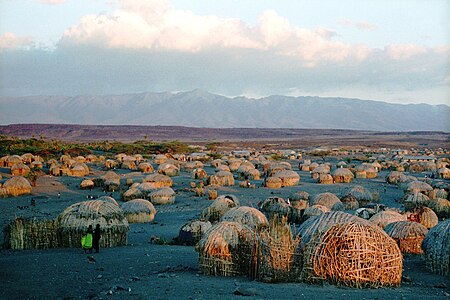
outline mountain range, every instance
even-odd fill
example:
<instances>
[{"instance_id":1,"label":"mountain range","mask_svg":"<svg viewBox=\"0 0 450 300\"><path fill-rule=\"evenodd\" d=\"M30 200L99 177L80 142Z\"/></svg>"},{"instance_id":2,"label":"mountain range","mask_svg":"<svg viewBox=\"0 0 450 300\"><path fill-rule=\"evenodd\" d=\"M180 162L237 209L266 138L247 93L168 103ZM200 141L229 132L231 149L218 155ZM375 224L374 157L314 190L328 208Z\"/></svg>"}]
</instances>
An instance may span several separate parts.
<instances>
[{"instance_id":1,"label":"mountain range","mask_svg":"<svg viewBox=\"0 0 450 300\"><path fill-rule=\"evenodd\" d=\"M272 96L256 99L244 97L230 98L198 90L187 92L141 93L117 95L5 97L0 97L0 124L65 124L96 125L144 125L181 126L219 128L305 128L366 130L377 131L450 131L450 107L446 105L408 104L396 104L377 101L343 98Z\"/></svg>"}]
</instances>

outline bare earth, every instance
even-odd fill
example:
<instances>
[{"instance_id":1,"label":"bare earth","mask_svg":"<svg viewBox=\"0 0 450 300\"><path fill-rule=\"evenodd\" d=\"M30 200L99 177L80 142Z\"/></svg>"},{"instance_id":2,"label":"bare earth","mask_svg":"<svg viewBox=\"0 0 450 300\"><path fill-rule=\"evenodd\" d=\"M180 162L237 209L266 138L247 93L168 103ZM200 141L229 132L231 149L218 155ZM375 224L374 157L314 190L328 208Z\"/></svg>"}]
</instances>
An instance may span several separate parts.
<instances>
[{"instance_id":1,"label":"bare earth","mask_svg":"<svg viewBox=\"0 0 450 300\"><path fill-rule=\"evenodd\" d=\"M190 220L198 217L202 209L212 203L205 198L195 197L188 187L191 180L189 173L182 171L180 176L174 177L174 189L177 193L175 205L157 206L156 222L149 224L131 224L128 239L128 246L102 249L99 254L93 254L96 262L90 262L81 249L60 249L19 251L2 249L0 253L0 287L3 299L239 299L245 296L234 295L237 288L256 295L245 297L249 299L450 299L450 279L426 271L424 260L419 256L404 256L404 281L400 288L353 289L328 285L311 285L300 283L267 284L239 277L213 277L200 274L198 267L198 256L193 246L159 245L150 243L150 237L155 236L168 240L177 236L181 226ZM55 218L69 205L86 199L87 194L104 195L102 189L80 190L78 186L82 178L44 176L39 178L37 186L31 195L14 198L0 199L0 226L4 226L17 216L44 218ZM323 192L331 192L341 195L357 183L380 193L381 203L391 206L400 206L396 201L404 194L395 186L384 184L385 170L375 180L357 179L352 184L318 185L310 177L308 172L299 172L301 179L299 186L277 189L260 188L261 181L256 181L257 189L246 189L236 186L220 190L219 194L232 193L238 197L242 205L253 206L270 196L275 195L286 198L295 191L306 191L311 195ZM124 182L129 176L137 182L144 176L140 173L135 173L119 170ZM36 207L30 207L30 201L33 196L36 200ZM3 177L7 177L8 169L0 169ZM212 168L204 167L208 174L212 174ZM95 170L96 178L104 171ZM117 191L113 196L120 199ZM298 163L293 161L295 171ZM62 198L56 197L59 191Z\"/></svg>"}]
</instances>

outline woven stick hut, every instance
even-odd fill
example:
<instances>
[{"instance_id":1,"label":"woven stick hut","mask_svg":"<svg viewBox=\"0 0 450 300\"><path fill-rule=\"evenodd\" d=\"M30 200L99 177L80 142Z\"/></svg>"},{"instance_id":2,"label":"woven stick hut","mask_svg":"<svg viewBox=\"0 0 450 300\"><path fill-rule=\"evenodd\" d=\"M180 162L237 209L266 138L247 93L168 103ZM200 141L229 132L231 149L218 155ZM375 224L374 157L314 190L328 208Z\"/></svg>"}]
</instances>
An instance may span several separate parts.
<instances>
[{"instance_id":1,"label":"woven stick hut","mask_svg":"<svg viewBox=\"0 0 450 300\"><path fill-rule=\"evenodd\" d=\"M421 207L416 210L414 214L417 215L418 221L427 228L429 229L437 225L438 223L438 218L436 214L431 208L425 207Z\"/></svg>"},{"instance_id":2,"label":"woven stick hut","mask_svg":"<svg viewBox=\"0 0 450 300\"><path fill-rule=\"evenodd\" d=\"M278 216L280 218L285 217L289 219L291 214L292 208L288 203L287 201L280 197L270 197L266 199L265 199L261 205L261 211L268 215L269 219L271 219L275 216Z\"/></svg>"},{"instance_id":3,"label":"woven stick hut","mask_svg":"<svg viewBox=\"0 0 450 300\"><path fill-rule=\"evenodd\" d=\"M153 168L152 164L145 162L143 162L139 164L138 167L139 170L144 173L150 173L154 172L154 168Z\"/></svg>"},{"instance_id":4,"label":"woven stick hut","mask_svg":"<svg viewBox=\"0 0 450 300\"><path fill-rule=\"evenodd\" d=\"M351 183L354 177L353 173L348 169L346 168L338 168L333 172L332 176L336 184L337 183Z\"/></svg>"},{"instance_id":5,"label":"woven stick hut","mask_svg":"<svg viewBox=\"0 0 450 300\"><path fill-rule=\"evenodd\" d=\"M404 198L403 203L404 206L407 211L412 211L418 208L428 205L428 204L430 200L428 196L416 190L415 192L411 193L407 193Z\"/></svg>"},{"instance_id":6,"label":"woven stick hut","mask_svg":"<svg viewBox=\"0 0 450 300\"><path fill-rule=\"evenodd\" d=\"M177 176L180 174L180 170L176 165L169 163L164 163L158 166L158 173L171 177Z\"/></svg>"},{"instance_id":7,"label":"woven stick hut","mask_svg":"<svg viewBox=\"0 0 450 300\"><path fill-rule=\"evenodd\" d=\"M428 205L436 214L439 218L443 218L447 219L450 218L450 201L446 199L441 198L437 198L432 200L428 203Z\"/></svg>"},{"instance_id":8,"label":"woven stick hut","mask_svg":"<svg viewBox=\"0 0 450 300\"><path fill-rule=\"evenodd\" d=\"M45 220L31 219L17 218L4 228L4 247L8 249L17 249L21 250L26 249L40 249L57 248L59 245L58 234L57 236L58 223L54 220Z\"/></svg>"},{"instance_id":9,"label":"woven stick hut","mask_svg":"<svg viewBox=\"0 0 450 300\"><path fill-rule=\"evenodd\" d=\"M450 277L450 218L438 224L429 231L422 243L422 248L425 254L426 267L432 272L442 275Z\"/></svg>"},{"instance_id":10,"label":"woven stick hut","mask_svg":"<svg viewBox=\"0 0 450 300\"><path fill-rule=\"evenodd\" d=\"M129 201L125 203L121 206L125 216L129 223L145 223L152 222L154 219L157 211L156 210L152 203L147 200L141 199L135 199Z\"/></svg>"},{"instance_id":11,"label":"woven stick hut","mask_svg":"<svg viewBox=\"0 0 450 300\"><path fill-rule=\"evenodd\" d=\"M175 193L173 189L169 187L162 187L151 192L148 197L149 197L151 202L156 205L171 204L175 203Z\"/></svg>"},{"instance_id":12,"label":"woven stick hut","mask_svg":"<svg viewBox=\"0 0 450 300\"><path fill-rule=\"evenodd\" d=\"M103 184L106 190L109 191L114 191L119 189L120 185L120 176L114 172L112 171L108 171L102 176Z\"/></svg>"},{"instance_id":13,"label":"woven stick hut","mask_svg":"<svg viewBox=\"0 0 450 300\"><path fill-rule=\"evenodd\" d=\"M22 176L26 177L30 172L30 168L26 165L22 163L16 163L18 164L14 164L11 168L11 174L14 176Z\"/></svg>"},{"instance_id":14,"label":"woven stick hut","mask_svg":"<svg viewBox=\"0 0 450 300\"><path fill-rule=\"evenodd\" d=\"M279 170L281 171L277 171L273 176L281 179L283 188L284 187L291 186L299 185L298 184L300 180L300 177L297 172L296 172L292 170Z\"/></svg>"},{"instance_id":15,"label":"woven stick hut","mask_svg":"<svg viewBox=\"0 0 450 300\"><path fill-rule=\"evenodd\" d=\"M268 177L265 181L265 187L270 188L281 188L283 183L281 179L277 177Z\"/></svg>"},{"instance_id":16,"label":"woven stick hut","mask_svg":"<svg viewBox=\"0 0 450 300\"><path fill-rule=\"evenodd\" d=\"M161 174L148 174L143 180L143 182L149 182L154 184L156 188L167 187L171 187L173 184L173 180L168 176Z\"/></svg>"},{"instance_id":17,"label":"woven stick hut","mask_svg":"<svg viewBox=\"0 0 450 300\"><path fill-rule=\"evenodd\" d=\"M184 244L189 245L193 245L197 244L204 235L212 226L211 222L207 221L197 220L192 220L182 226L180 230L177 238L178 242Z\"/></svg>"},{"instance_id":18,"label":"woven stick hut","mask_svg":"<svg viewBox=\"0 0 450 300\"><path fill-rule=\"evenodd\" d=\"M317 233L306 246L304 254L304 276L307 281L327 280L333 284L342 285L359 288L369 287L392 286L400 285L402 274L402 254L395 241L379 228L359 222L349 222L341 224L335 224L325 231Z\"/></svg>"},{"instance_id":19,"label":"woven stick hut","mask_svg":"<svg viewBox=\"0 0 450 300\"><path fill-rule=\"evenodd\" d=\"M372 193L367 189L362 186L358 185L352 187L348 193L346 194L354 197L358 202L360 207L363 206L367 205L369 203L374 201L374 199Z\"/></svg>"},{"instance_id":20,"label":"woven stick hut","mask_svg":"<svg viewBox=\"0 0 450 300\"><path fill-rule=\"evenodd\" d=\"M254 249L255 239L253 231L249 228L237 222L219 222L208 230L195 247L199 254L199 263L200 269L205 275L224 276L234 276L247 275L250 273L252 262L252 254L250 250Z\"/></svg>"},{"instance_id":21,"label":"woven stick hut","mask_svg":"<svg viewBox=\"0 0 450 300\"><path fill-rule=\"evenodd\" d=\"M428 232L428 229L424 226L416 222L406 221L396 221L388 224L384 229L387 234L397 242L400 250L403 253L422 254L423 252L421 247L423 239L424 239Z\"/></svg>"},{"instance_id":22,"label":"woven stick hut","mask_svg":"<svg viewBox=\"0 0 450 300\"><path fill-rule=\"evenodd\" d=\"M266 282L280 282L299 281L301 277L302 263L302 255L298 246L300 242L300 236L294 238L290 227L286 218L280 218L275 217L270 222L269 228L260 232L258 237L257 248L257 259L256 278L261 281Z\"/></svg>"},{"instance_id":23,"label":"woven stick hut","mask_svg":"<svg viewBox=\"0 0 450 300\"><path fill-rule=\"evenodd\" d=\"M112 197L108 196L102 196L96 199L99 200L111 203L115 205L119 206L119 205L116 200Z\"/></svg>"},{"instance_id":24,"label":"woven stick hut","mask_svg":"<svg viewBox=\"0 0 450 300\"><path fill-rule=\"evenodd\" d=\"M311 217L318 216L325 213L330 211L328 208L322 205L315 204L317 205L308 206L304 211L302 216L302 220L305 220Z\"/></svg>"},{"instance_id":25,"label":"woven stick hut","mask_svg":"<svg viewBox=\"0 0 450 300\"><path fill-rule=\"evenodd\" d=\"M268 226L269 223L265 215L257 209L251 207L245 206L239 206L241 207L236 207L229 210L222 216L220 220L222 221L237 222L241 224L249 227L254 230L258 230Z\"/></svg>"},{"instance_id":26,"label":"woven stick hut","mask_svg":"<svg viewBox=\"0 0 450 300\"><path fill-rule=\"evenodd\" d=\"M129 228L129 224L121 208L111 203L99 200L90 201L75 203L64 210L58 217L59 228L58 232L62 247L80 247L81 236L86 232L89 225L95 226L99 224L102 231L100 242L100 247L111 247L127 245L127 236Z\"/></svg>"}]
</instances>

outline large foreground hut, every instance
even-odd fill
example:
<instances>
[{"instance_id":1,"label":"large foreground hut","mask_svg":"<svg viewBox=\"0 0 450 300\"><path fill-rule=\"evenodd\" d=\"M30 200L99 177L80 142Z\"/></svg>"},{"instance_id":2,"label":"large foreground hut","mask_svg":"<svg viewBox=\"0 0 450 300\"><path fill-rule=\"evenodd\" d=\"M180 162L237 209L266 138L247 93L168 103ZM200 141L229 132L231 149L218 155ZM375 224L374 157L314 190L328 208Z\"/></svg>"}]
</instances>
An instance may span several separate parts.
<instances>
[{"instance_id":1,"label":"large foreground hut","mask_svg":"<svg viewBox=\"0 0 450 300\"><path fill-rule=\"evenodd\" d=\"M21 176L14 176L16 177L12 177L6 181L0 189L0 197L16 197L21 195L30 194L31 192L31 185L29 181L23 177Z\"/></svg>"},{"instance_id":2,"label":"large foreground hut","mask_svg":"<svg viewBox=\"0 0 450 300\"><path fill-rule=\"evenodd\" d=\"M129 223L145 223L152 222L154 219L157 211L151 202L147 200L143 199L134 199L122 204L122 208L123 212Z\"/></svg>"},{"instance_id":3,"label":"large foreground hut","mask_svg":"<svg viewBox=\"0 0 450 300\"><path fill-rule=\"evenodd\" d=\"M438 274L450 277L450 219L448 219L431 228L422 243L422 248L425 254L426 267L431 271Z\"/></svg>"},{"instance_id":4,"label":"large foreground hut","mask_svg":"<svg viewBox=\"0 0 450 300\"><path fill-rule=\"evenodd\" d=\"M58 232L62 247L71 247L76 248L80 247L81 238L86 232L89 225L94 227L99 223L102 233L100 243L100 247L111 247L127 245L127 236L129 228L129 224L121 208L114 204L99 200L93 200L73 204L64 210L58 217L59 228Z\"/></svg>"},{"instance_id":5,"label":"large foreground hut","mask_svg":"<svg viewBox=\"0 0 450 300\"><path fill-rule=\"evenodd\" d=\"M421 245L423 240L428 233L428 229L424 226L416 222L406 221L398 221L389 224L384 228L385 232L398 243L398 245L402 253L422 254L423 253Z\"/></svg>"},{"instance_id":6,"label":"large foreground hut","mask_svg":"<svg viewBox=\"0 0 450 300\"><path fill-rule=\"evenodd\" d=\"M334 225L316 235L307 243L304 253L304 276L306 281L328 280L330 283L358 288L388 286L400 286L402 275L402 254L395 241L379 228L359 222L348 222Z\"/></svg>"},{"instance_id":7,"label":"large foreground hut","mask_svg":"<svg viewBox=\"0 0 450 300\"><path fill-rule=\"evenodd\" d=\"M208 230L195 247L199 254L199 266L203 274L218 276L235 276L248 275L251 269L252 254L250 250L254 247L254 235L251 229L237 222L219 222Z\"/></svg>"},{"instance_id":8,"label":"large foreground hut","mask_svg":"<svg viewBox=\"0 0 450 300\"><path fill-rule=\"evenodd\" d=\"M249 227L255 230L261 229L267 227L269 224L267 219L265 215L260 211L258 209L246 206L239 206L241 207L236 207L229 210L222 216L221 221L237 222L241 224Z\"/></svg>"}]
</instances>

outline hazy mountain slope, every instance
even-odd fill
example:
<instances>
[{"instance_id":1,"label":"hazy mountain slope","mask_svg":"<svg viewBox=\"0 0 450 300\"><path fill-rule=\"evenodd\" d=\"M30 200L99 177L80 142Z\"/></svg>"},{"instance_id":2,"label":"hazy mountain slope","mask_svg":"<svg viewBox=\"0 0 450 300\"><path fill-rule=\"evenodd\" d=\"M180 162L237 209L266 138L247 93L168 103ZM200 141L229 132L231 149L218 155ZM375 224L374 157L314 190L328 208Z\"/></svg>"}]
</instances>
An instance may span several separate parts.
<instances>
[{"instance_id":1,"label":"hazy mountain slope","mask_svg":"<svg viewBox=\"0 0 450 300\"><path fill-rule=\"evenodd\" d=\"M429 130L450 131L450 107L445 105L434 106L425 104L407 105L394 104L376 101L339 98L299 97L274 96L258 99L251 99L243 97L229 98L197 90L189 92L173 93L148 93L100 96L78 96L74 97L60 96L39 96L15 98L0 98L0 124L31 123L43 123L113 125L174 125L219 128L247 127L254 128L334 128L385 131Z\"/></svg>"}]
</instances>

